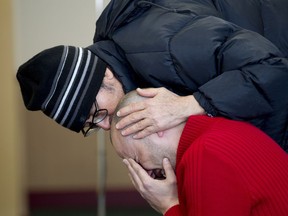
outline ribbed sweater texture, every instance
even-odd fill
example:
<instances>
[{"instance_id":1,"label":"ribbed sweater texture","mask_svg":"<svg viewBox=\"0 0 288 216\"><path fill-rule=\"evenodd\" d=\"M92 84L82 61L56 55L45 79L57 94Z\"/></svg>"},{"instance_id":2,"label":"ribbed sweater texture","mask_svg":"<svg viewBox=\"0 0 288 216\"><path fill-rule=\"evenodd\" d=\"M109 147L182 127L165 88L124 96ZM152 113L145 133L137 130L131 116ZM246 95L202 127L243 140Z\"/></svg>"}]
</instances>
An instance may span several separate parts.
<instances>
[{"instance_id":1,"label":"ribbed sweater texture","mask_svg":"<svg viewBox=\"0 0 288 216\"><path fill-rule=\"evenodd\" d=\"M247 123L237 121L233 121L222 118L212 118L205 116L191 116L187 122L182 134L177 151L176 173L178 189L179 205L174 206L165 213L165 216L174 216L178 215L187 216L288 216L288 156L271 138L255 127Z\"/></svg>"}]
</instances>

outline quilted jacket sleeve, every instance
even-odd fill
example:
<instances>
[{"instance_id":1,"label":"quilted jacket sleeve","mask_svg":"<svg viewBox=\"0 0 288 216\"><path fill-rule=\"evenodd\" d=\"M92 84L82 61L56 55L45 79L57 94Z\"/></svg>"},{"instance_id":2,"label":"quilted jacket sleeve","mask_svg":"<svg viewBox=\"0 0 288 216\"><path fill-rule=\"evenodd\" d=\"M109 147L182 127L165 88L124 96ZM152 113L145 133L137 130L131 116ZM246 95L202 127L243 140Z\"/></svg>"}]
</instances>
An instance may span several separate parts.
<instances>
[{"instance_id":1,"label":"quilted jacket sleeve","mask_svg":"<svg viewBox=\"0 0 288 216\"><path fill-rule=\"evenodd\" d=\"M244 30L240 30L230 34L228 39L216 48L217 70L218 76L203 85L199 89L199 94L203 95L202 99L211 104L220 115L236 118L256 118L260 116L268 114L274 110L282 99L288 99L285 96L288 89L288 68L287 59L281 58L281 54L277 52L277 49L265 39L255 33Z\"/></svg>"},{"instance_id":2,"label":"quilted jacket sleeve","mask_svg":"<svg viewBox=\"0 0 288 216\"><path fill-rule=\"evenodd\" d=\"M279 50L278 48L265 38L258 34L241 28L224 20L209 16L205 17L197 18L176 35L171 42L171 51L183 80L187 80L187 86L192 86L196 81L198 88L194 95L196 99L206 112L214 116L223 116L232 119L247 121L262 129L277 141L281 142L283 131L287 127L288 87L288 61Z\"/></svg>"},{"instance_id":3,"label":"quilted jacket sleeve","mask_svg":"<svg viewBox=\"0 0 288 216\"><path fill-rule=\"evenodd\" d=\"M197 25L201 27L194 26L191 30L184 33L176 40L180 40L190 34L190 40L197 44L191 44L191 47L196 47L197 50L193 50L193 54L188 55L192 60L199 59L194 62L194 67L188 66L194 70L191 76L198 75L200 78L204 72L212 74L212 79L202 83L195 95L199 100L200 104L205 107L210 106L207 111L211 111L215 115L221 115L237 119L247 119L269 114L279 106L284 105L282 101L284 98L286 106L288 100L287 96L288 88L288 61L276 47L265 38L254 32L245 30L215 17L207 17L207 20L201 20ZM203 62L209 63L203 67Z\"/></svg>"}]
</instances>

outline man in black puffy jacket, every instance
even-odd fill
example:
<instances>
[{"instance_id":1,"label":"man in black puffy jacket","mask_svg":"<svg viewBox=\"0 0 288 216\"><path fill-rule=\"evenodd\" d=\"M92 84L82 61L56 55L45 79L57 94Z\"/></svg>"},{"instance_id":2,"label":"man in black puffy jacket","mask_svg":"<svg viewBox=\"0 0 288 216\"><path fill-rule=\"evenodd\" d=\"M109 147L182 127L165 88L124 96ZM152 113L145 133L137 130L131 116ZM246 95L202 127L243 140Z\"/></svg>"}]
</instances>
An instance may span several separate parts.
<instances>
[{"instance_id":1,"label":"man in black puffy jacket","mask_svg":"<svg viewBox=\"0 0 288 216\"><path fill-rule=\"evenodd\" d=\"M158 0L154 1L111 1L97 22L94 40L95 44L89 48L109 65L121 81L122 67L117 67L118 63L122 65L130 65L122 73L136 73L141 87L164 87L180 95L187 95L192 94L204 111L212 116L223 116L233 119L248 121L265 131L279 143L285 142L284 135L287 127L288 111L288 73L287 69L288 43L288 29L283 27L288 25L288 2L280 0L266 1L205 1L201 0L189 1ZM127 130L128 134L148 126L142 133L146 135L150 125L158 125L152 120L151 113L142 112L130 117L134 122L136 117L143 122ZM139 108L134 105L134 111L143 110L144 105L140 103ZM247 31L231 23L235 23L253 31ZM255 32L260 33L274 43L274 45L265 39ZM123 123L120 128L129 125L131 121ZM151 118L150 122L144 118ZM227 22L220 18L232 21ZM123 86L127 86L122 80Z\"/></svg>"},{"instance_id":2,"label":"man in black puffy jacket","mask_svg":"<svg viewBox=\"0 0 288 216\"><path fill-rule=\"evenodd\" d=\"M105 129L110 129L109 120L114 111L120 96L136 87L164 87L170 91L163 89L150 89L139 92L152 98L148 102L142 103L122 109L122 115L131 114L117 125L120 129L124 127L123 134L133 133L139 131L138 138L153 132L174 126L194 114L207 114L211 116L223 116L231 119L247 121L260 128L274 139L285 149L285 134L287 129L288 111L288 60L287 31L284 27L287 23L288 5L284 0L264 1L243 1L225 5L225 1L216 1L202 0L194 1L158 0L152 1L112 0L106 8L97 22L94 44L86 48L101 59L97 61L97 68L107 68L105 74L98 79L104 80L100 89L94 89L95 98L86 103L91 109L89 118L77 122L77 129L71 128L55 117L56 121L66 127L78 132L85 122L93 129L92 117L96 115L97 125ZM96 109L107 109L108 111L103 118L98 118ZM87 106L84 111L77 108L74 112L82 112L82 117L89 114ZM37 109L30 100L31 109ZM21 72L22 68L18 73L18 79L21 80ZM43 112L48 112L41 102ZM268 17L260 18L265 12ZM97 106L93 104L96 96Z\"/></svg>"}]
</instances>

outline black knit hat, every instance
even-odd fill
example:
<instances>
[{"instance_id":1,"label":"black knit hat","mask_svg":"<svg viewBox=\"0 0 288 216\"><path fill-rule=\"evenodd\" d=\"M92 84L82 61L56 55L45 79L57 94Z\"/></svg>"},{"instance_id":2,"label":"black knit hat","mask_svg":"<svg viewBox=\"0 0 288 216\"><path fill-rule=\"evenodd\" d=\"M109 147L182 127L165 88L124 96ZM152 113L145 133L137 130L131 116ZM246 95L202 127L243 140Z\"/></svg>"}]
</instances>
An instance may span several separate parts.
<instances>
[{"instance_id":1,"label":"black knit hat","mask_svg":"<svg viewBox=\"0 0 288 216\"><path fill-rule=\"evenodd\" d=\"M24 102L27 109L32 111L41 110L48 116L61 125L78 133L82 129L91 108L102 83L106 67L105 63L87 49L78 47L68 46L57 46L43 51L38 54L19 67L17 74L17 78L19 82Z\"/></svg>"}]
</instances>

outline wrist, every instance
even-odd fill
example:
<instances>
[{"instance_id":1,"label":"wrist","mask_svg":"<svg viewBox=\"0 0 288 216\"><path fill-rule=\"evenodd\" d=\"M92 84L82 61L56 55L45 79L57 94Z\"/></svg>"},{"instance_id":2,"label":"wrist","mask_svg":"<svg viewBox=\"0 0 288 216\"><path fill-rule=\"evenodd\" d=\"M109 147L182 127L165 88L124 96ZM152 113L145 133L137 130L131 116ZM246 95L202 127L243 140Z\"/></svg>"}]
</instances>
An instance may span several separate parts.
<instances>
[{"instance_id":1,"label":"wrist","mask_svg":"<svg viewBox=\"0 0 288 216\"><path fill-rule=\"evenodd\" d=\"M206 112L205 111L200 105L193 95L189 95L184 97L186 101L186 109L185 114L186 112L186 117L188 117L192 115L204 115Z\"/></svg>"}]
</instances>

